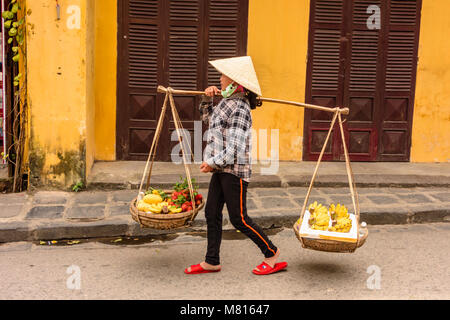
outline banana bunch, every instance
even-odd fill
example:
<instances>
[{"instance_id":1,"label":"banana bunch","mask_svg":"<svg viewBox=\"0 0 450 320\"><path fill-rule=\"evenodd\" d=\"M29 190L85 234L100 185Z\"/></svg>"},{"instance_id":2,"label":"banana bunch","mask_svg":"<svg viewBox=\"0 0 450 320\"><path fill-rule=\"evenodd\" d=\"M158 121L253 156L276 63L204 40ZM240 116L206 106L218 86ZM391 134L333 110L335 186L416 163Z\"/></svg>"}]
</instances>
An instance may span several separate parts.
<instances>
[{"instance_id":1,"label":"banana bunch","mask_svg":"<svg viewBox=\"0 0 450 320\"><path fill-rule=\"evenodd\" d=\"M169 202L163 201L156 203L150 203L146 202L144 197L144 199L140 201L139 201L137 205L137 210L145 212L149 212L157 214L163 213L164 214L170 214L179 213L183 210L180 208L175 207L177 206L172 206L167 203Z\"/></svg>"},{"instance_id":2,"label":"banana bunch","mask_svg":"<svg viewBox=\"0 0 450 320\"><path fill-rule=\"evenodd\" d=\"M349 217L348 210L345 206L346 205L342 205L342 207L339 203L336 207L336 214L338 218L343 217L343 218L347 218Z\"/></svg>"},{"instance_id":3,"label":"banana bunch","mask_svg":"<svg viewBox=\"0 0 450 320\"><path fill-rule=\"evenodd\" d=\"M166 202L152 203L150 204L145 201L145 199L142 200L138 202L137 208L139 211L155 213L161 213L163 209L164 206L168 207L168 203Z\"/></svg>"},{"instance_id":4,"label":"banana bunch","mask_svg":"<svg viewBox=\"0 0 450 320\"><path fill-rule=\"evenodd\" d=\"M348 218L349 217L348 210L345 206L346 205L340 205L339 202L337 206L336 206L333 204L330 205L329 210L332 220L336 220L337 218L342 217Z\"/></svg>"},{"instance_id":5,"label":"banana bunch","mask_svg":"<svg viewBox=\"0 0 450 320\"><path fill-rule=\"evenodd\" d=\"M337 205L331 204L328 208L320 204L316 201L307 208L310 213L310 218L308 222L311 229L327 231L342 232L346 233L349 232L352 226L352 221L349 215L348 210L345 206L338 203ZM331 227L330 224L330 218L331 220Z\"/></svg>"},{"instance_id":6,"label":"banana bunch","mask_svg":"<svg viewBox=\"0 0 450 320\"><path fill-rule=\"evenodd\" d=\"M330 218L328 214L328 209L321 204L317 204L317 200L314 203L309 206L308 210L310 213L310 217L309 221L308 221L311 228L317 230L327 230L329 224Z\"/></svg>"},{"instance_id":7,"label":"banana bunch","mask_svg":"<svg viewBox=\"0 0 450 320\"><path fill-rule=\"evenodd\" d=\"M344 206L346 205L340 205L338 202L338 205L331 204L329 208L330 214L332 221L332 226L328 228L328 231L343 232L349 232L351 228L352 224L352 222L350 218L349 219L348 209Z\"/></svg>"},{"instance_id":8,"label":"banana bunch","mask_svg":"<svg viewBox=\"0 0 450 320\"><path fill-rule=\"evenodd\" d=\"M342 232L345 233L349 232L352 226L352 220L346 217L339 217L334 223L333 221L332 227L328 228L328 231Z\"/></svg>"}]
</instances>

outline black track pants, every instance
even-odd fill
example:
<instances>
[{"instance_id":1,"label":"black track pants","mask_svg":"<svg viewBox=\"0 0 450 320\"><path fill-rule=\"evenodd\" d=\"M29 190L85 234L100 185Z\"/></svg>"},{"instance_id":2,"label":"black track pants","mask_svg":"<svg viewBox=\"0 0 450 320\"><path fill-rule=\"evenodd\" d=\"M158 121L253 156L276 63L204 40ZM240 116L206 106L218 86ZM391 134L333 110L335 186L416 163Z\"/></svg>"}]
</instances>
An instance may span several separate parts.
<instances>
[{"instance_id":1,"label":"black track pants","mask_svg":"<svg viewBox=\"0 0 450 320\"><path fill-rule=\"evenodd\" d=\"M235 175L223 172L214 172L211 178L205 210L205 214L207 222L207 235L208 241L206 257L205 261L212 265L216 265L220 264L220 248L222 236L222 212L224 204L226 203L230 220L233 226L252 240L260 249L263 254L266 258L272 257L276 253L277 249L268 238L260 227L252 221L247 214L246 203L246 198L248 183Z\"/></svg>"}]
</instances>

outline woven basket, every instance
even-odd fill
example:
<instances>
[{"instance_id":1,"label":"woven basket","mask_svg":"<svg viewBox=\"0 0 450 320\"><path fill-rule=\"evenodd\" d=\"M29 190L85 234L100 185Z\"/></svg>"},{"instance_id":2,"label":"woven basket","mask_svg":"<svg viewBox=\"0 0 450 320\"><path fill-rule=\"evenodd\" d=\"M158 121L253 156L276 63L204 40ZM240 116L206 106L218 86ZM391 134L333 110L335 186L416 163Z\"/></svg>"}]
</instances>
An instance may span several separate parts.
<instances>
[{"instance_id":1,"label":"woven basket","mask_svg":"<svg viewBox=\"0 0 450 320\"><path fill-rule=\"evenodd\" d=\"M143 212L138 210L136 206L137 197L131 201L130 206L130 212L132 216L133 220L139 223L141 227L146 228L150 228L162 230L166 230L170 229L181 228L189 225L195 218L200 210L204 207L205 203L204 199L202 199L202 203L193 210L185 212L176 213L172 214L159 214L149 213ZM169 195L172 191L164 191Z\"/></svg>"},{"instance_id":2,"label":"woven basket","mask_svg":"<svg viewBox=\"0 0 450 320\"><path fill-rule=\"evenodd\" d=\"M334 240L324 239L314 239L303 237L301 237L297 228L297 222L293 226L294 231L297 238L301 243L303 248L326 252L347 253L352 253L358 248L362 246L365 242L368 236L368 229L359 229L364 233L361 237L358 232L358 237L357 242L354 243Z\"/></svg>"},{"instance_id":3,"label":"woven basket","mask_svg":"<svg viewBox=\"0 0 450 320\"><path fill-rule=\"evenodd\" d=\"M368 231L366 228L360 229L359 220L360 222L360 212L358 195L354 181L353 173L351 169L350 160L347 148L345 141L346 141L343 127L343 123L341 115L342 110L335 110L333 118L325 140L318 158L316 165L302 208L299 221L294 224L293 228L297 238L301 243L303 248L327 252L332 252L351 253L364 244L368 235ZM341 134L342 142L345 158L345 163L354 210L355 214L355 218L357 238L357 242L349 242L327 239L314 239L300 236L298 228L300 228L304 216L311 191L324 153L335 124L338 119L339 129Z\"/></svg>"}]
</instances>

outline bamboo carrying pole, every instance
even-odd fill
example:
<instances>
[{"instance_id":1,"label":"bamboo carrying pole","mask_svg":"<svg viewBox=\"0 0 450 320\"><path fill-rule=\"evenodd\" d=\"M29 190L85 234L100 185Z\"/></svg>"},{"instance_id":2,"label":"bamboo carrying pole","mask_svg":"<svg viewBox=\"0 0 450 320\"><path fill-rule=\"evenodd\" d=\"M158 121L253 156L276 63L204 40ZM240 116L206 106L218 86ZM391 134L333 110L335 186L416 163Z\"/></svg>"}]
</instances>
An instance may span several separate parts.
<instances>
[{"instance_id":1,"label":"bamboo carrying pole","mask_svg":"<svg viewBox=\"0 0 450 320\"><path fill-rule=\"evenodd\" d=\"M319 110L321 111L330 112L334 113L336 110L340 110L341 114L348 115L350 110L347 108L337 108L339 107L332 108L314 105L285 100L268 98L259 97L258 99L261 101L271 102L276 103L292 105L306 108ZM203 91L199 91L179 90L171 89L172 94L191 95L203 95L206 93ZM157 87L157 92L161 93L165 93L169 90L161 85Z\"/></svg>"}]
</instances>

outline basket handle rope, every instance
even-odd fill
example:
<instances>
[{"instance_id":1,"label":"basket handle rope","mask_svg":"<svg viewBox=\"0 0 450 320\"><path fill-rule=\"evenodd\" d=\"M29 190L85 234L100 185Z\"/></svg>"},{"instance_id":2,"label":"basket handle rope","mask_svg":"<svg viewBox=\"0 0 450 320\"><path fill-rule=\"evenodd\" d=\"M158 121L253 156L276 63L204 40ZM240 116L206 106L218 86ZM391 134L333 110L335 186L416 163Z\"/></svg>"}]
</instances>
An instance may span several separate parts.
<instances>
[{"instance_id":1,"label":"basket handle rope","mask_svg":"<svg viewBox=\"0 0 450 320\"><path fill-rule=\"evenodd\" d=\"M150 184L150 179L153 165L155 157L156 157L156 150L158 145L160 134L162 130L162 126L163 120L165 116L167 106L168 98L168 93L166 93L163 105L159 119L157 125L155 132L154 138L152 144L149 154L149 155L144 172L144 174L141 181L139 193L140 194L142 189L143 183L146 175L148 164L150 163L149 173L147 178L146 187L147 190ZM150 162L150 158L151 158L151 162Z\"/></svg>"},{"instance_id":2,"label":"basket handle rope","mask_svg":"<svg viewBox=\"0 0 450 320\"><path fill-rule=\"evenodd\" d=\"M183 142L181 129L183 128L177 111L175 105L173 97L173 89L170 87L168 87L169 98L174 121L182 153L184 168L185 166L186 176L188 183L191 200L193 207L193 211L195 212L196 207L190 171L189 167L187 165L185 157L186 153L184 149L184 144ZM188 141L186 142L190 152L192 158L193 157L192 150L190 146L190 142ZM195 215L194 213L191 217L190 222L192 222Z\"/></svg>"},{"instance_id":3,"label":"basket handle rope","mask_svg":"<svg viewBox=\"0 0 450 320\"><path fill-rule=\"evenodd\" d=\"M158 144L159 138L162 128L162 123L165 115L168 99L168 93L166 93L163 105L159 119L157 125L155 133L150 150L142 178L140 184L137 199L138 203L142 198L142 189L147 171L149 168L149 172L147 182L147 189L150 182L150 179L152 168L156 153L156 148ZM137 218L141 227L143 226L138 213ZM150 168L148 167L150 163Z\"/></svg>"},{"instance_id":4,"label":"basket handle rope","mask_svg":"<svg viewBox=\"0 0 450 320\"><path fill-rule=\"evenodd\" d=\"M356 190L356 185L355 185L353 173L351 169L349 157L348 150L346 145L342 119L340 113L338 113L339 123L341 136L343 143L344 152L346 164L346 168L349 184L355 214L356 218L357 228L358 239L359 237L359 232L358 227L359 229L360 212L359 201L358 196Z\"/></svg>"},{"instance_id":5,"label":"basket handle rope","mask_svg":"<svg viewBox=\"0 0 450 320\"><path fill-rule=\"evenodd\" d=\"M185 157L186 153L184 146L182 134L183 127L176 108L173 97L173 89L169 87L166 90L165 98L159 119L157 125L149 154L139 188L138 201L141 199L142 189L144 184L145 176L147 176L146 189L150 187L150 182L153 165L156 155L156 151L162 129L164 119L167 109L167 103L169 102L180 145L187 179L194 212L196 208L195 200L190 171L186 163L187 162ZM191 158L194 159L189 141L187 141L187 147L191 155ZM189 221L192 222L196 215L194 213ZM138 216L139 223L142 224Z\"/></svg>"},{"instance_id":6,"label":"basket handle rope","mask_svg":"<svg viewBox=\"0 0 450 320\"><path fill-rule=\"evenodd\" d=\"M353 173L351 169L349 157L344 135L343 124L341 114L341 109L335 107L334 115L331 122L330 128L328 132L324 143L318 158L316 165L303 205L300 216L300 221L303 221L304 215L309 198L318 170L320 164L327 145L335 124L336 120L338 120L340 133L342 138L346 165L346 168L349 184L356 220L357 236L359 241L359 227L360 213L359 202L356 190L356 186L354 182L354 178ZM302 245L304 245L302 237L300 237Z\"/></svg>"}]
</instances>

